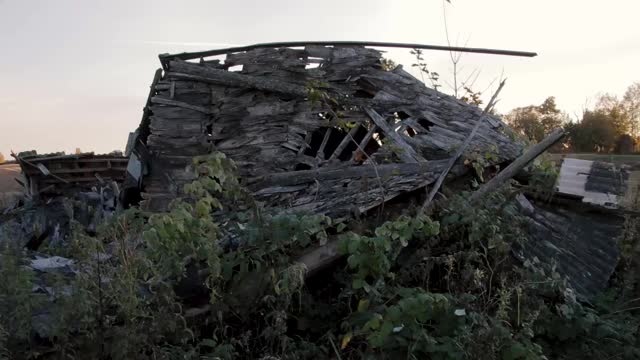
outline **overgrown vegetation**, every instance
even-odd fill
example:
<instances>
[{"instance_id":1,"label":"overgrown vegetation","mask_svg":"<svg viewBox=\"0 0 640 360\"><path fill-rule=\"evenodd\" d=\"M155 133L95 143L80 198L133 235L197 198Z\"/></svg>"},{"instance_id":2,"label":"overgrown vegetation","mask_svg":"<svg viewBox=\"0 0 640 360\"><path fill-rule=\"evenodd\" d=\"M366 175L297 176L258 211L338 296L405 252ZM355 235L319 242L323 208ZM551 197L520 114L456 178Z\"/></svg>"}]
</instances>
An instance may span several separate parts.
<instances>
[{"instance_id":1,"label":"overgrown vegetation","mask_svg":"<svg viewBox=\"0 0 640 360\"><path fill-rule=\"evenodd\" d=\"M525 243L527 224L512 199L519 190L509 185L473 207L463 194L454 197L430 217L408 209L380 225L336 223L326 217L263 211L239 185L233 163L221 154L193 159L198 179L185 188L185 198L175 200L169 213L150 215L132 209L104 224L94 237L77 230L71 246L61 254L75 259L76 274L45 274L47 286L53 289L54 296L43 297L33 293L34 286L42 286L42 275L25 268L22 250L5 249L0 266L0 342L3 358L204 359L258 358L263 359L397 359L635 359L640 358L638 296L638 220L629 217L623 243L624 255L610 292L590 304L580 302L553 269L528 261L520 263L511 254L511 249ZM306 248L335 241L345 262L310 275L304 265L295 261ZM46 329L36 326L44 310L49 316ZM541 184L551 172L539 167Z\"/></svg>"}]
</instances>

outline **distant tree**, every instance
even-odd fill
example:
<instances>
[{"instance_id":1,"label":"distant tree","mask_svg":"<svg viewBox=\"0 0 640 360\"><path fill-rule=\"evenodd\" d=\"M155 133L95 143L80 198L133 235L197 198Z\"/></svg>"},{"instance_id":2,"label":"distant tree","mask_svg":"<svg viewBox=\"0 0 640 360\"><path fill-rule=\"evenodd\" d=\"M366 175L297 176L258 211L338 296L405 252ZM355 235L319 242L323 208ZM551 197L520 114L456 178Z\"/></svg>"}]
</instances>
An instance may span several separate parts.
<instances>
[{"instance_id":1,"label":"distant tree","mask_svg":"<svg viewBox=\"0 0 640 360\"><path fill-rule=\"evenodd\" d=\"M635 152L636 140L632 136L628 134L623 134L625 135L620 136L616 141L614 152L618 154L629 154Z\"/></svg>"},{"instance_id":2,"label":"distant tree","mask_svg":"<svg viewBox=\"0 0 640 360\"><path fill-rule=\"evenodd\" d=\"M548 97L542 104L537 106L533 105L514 109L506 116L506 120L512 127L530 140L537 142L541 141L546 135L555 129L562 127L563 123L567 121L567 116L556 107L555 97Z\"/></svg>"},{"instance_id":3,"label":"distant tree","mask_svg":"<svg viewBox=\"0 0 640 360\"><path fill-rule=\"evenodd\" d=\"M608 113L604 110L600 109L588 110L583 114L583 118L579 123L572 127L570 135L570 141L573 151L584 152L603 152L607 153L613 150L616 141L618 137L615 126Z\"/></svg>"},{"instance_id":4,"label":"distant tree","mask_svg":"<svg viewBox=\"0 0 640 360\"><path fill-rule=\"evenodd\" d=\"M1 152L0 154L0 164L4 163L6 160L3 154Z\"/></svg>"},{"instance_id":5,"label":"distant tree","mask_svg":"<svg viewBox=\"0 0 640 360\"><path fill-rule=\"evenodd\" d=\"M632 136L637 137L640 135L640 82L636 82L628 87L623 97L621 102L623 107L627 113L629 117L631 129L630 129Z\"/></svg>"},{"instance_id":6,"label":"distant tree","mask_svg":"<svg viewBox=\"0 0 640 360\"><path fill-rule=\"evenodd\" d=\"M616 134L618 137L631 132L632 126L632 122L629 113L622 102L616 97L608 94L605 94L600 96L595 107L596 111L600 111L608 116Z\"/></svg>"}]
</instances>

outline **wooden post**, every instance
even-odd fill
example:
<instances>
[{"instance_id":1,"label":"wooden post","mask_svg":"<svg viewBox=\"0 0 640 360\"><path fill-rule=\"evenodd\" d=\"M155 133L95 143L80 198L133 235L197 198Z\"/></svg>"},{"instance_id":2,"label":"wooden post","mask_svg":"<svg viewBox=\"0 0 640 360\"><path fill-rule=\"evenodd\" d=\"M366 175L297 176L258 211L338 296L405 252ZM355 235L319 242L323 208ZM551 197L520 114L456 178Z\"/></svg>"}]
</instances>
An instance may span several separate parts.
<instances>
[{"instance_id":1,"label":"wooden post","mask_svg":"<svg viewBox=\"0 0 640 360\"><path fill-rule=\"evenodd\" d=\"M428 208L450 170L461 155L468 146L482 124L485 117L494 106L498 95L504 86L506 80L503 80L480 116L477 120L475 125L471 132L450 160L447 167L440 175L427 197L420 210L421 213L425 212Z\"/></svg>"},{"instance_id":2,"label":"wooden post","mask_svg":"<svg viewBox=\"0 0 640 360\"><path fill-rule=\"evenodd\" d=\"M473 202L478 200L486 194L495 190L505 182L513 177L530 162L556 143L566 135L565 131L561 128L555 130L539 143L530 148L502 171L483 186L470 197L470 201Z\"/></svg>"}]
</instances>

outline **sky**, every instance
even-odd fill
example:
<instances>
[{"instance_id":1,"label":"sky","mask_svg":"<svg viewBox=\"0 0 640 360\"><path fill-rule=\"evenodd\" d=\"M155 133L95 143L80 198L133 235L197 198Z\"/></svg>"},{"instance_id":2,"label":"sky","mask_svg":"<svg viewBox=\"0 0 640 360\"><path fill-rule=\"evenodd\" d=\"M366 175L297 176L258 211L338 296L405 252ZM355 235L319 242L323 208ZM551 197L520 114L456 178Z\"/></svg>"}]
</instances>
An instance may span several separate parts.
<instances>
[{"instance_id":1,"label":"sky","mask_svg":"<svg viewBox=\"0 0 640 360\"><path fill-rule=\"evenodd\" d=\"M282 0L207 1L79 0L0 0L0 152L8 156L9 152L35 149L40 153L59 151L73 152L76 148L101 153L124 149L128 133L138 126L155 69L159 67L158 54L202 50L272 41L347 40L398 42L447 45L446 27L451 45L531 51L539 53L534 59L488 55L464 54L459 64L461 79L476 71L480 73L473 86L488 99L501 76L508 79L496 109L504 113L515 107L541 103L547 96L555 96L559 107L573 116L593 104L596 94L606 92L620 96L629 85L640 80L640 28L637 24L640 2L629 0L549 0L527 1L501 0L451 0L451 4L438 0L361 0L288 1ZM452 68L448 52L424 52L430 70L441 73L444 91L448 91ZM408 50L389 50L386 56L410 69L413 60Z\"/></svg>"}]
</instances>

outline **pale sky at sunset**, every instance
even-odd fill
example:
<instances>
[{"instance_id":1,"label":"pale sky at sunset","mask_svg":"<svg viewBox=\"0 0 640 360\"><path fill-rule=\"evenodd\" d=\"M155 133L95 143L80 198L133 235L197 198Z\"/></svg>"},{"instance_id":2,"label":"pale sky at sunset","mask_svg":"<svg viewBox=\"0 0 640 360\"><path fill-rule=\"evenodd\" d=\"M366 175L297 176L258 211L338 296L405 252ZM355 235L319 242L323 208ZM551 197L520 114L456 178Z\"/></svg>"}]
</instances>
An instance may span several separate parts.
<instances>
[{"instance_id":1,"label":"pale sky at sunset","mask_svg":"<svg viewBox=\"0 0 640 360\"><path fill-rule=\"evenodd\" d=\"M441 0L374 0L274 1L262 0L218 1L54 0L48 1L0 0L0 153L36 149L40 152L71 151L78 147L86 151L106 152L124 148L128 133L137 127L155 69L159 67L157 54L180 52L275 41L320 40L362 40L446 45ZM571 114L580 112L586 101L601 91L621 95L629 84L640 80L640 2L631 0L540 0L536 1L498 0L453 0L446 6L451 40L467 46L534 51L540 55L534 59L486 55L463 55L463 74L475 69L482 71L475 88L483 90L502 72L508 80L497 109L504 113L514 107L540 103L549 95L556 96L559 107ZM442 52L425 52L430 68L448 78L450 71L449 54ZM412 60L408 50L389 50L388 56L409 68ZM491 87L484 94L490 96Z\"/></svg>"}]
</instances>

